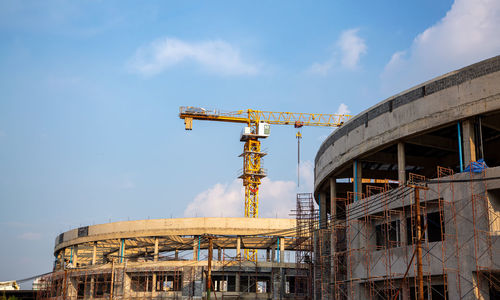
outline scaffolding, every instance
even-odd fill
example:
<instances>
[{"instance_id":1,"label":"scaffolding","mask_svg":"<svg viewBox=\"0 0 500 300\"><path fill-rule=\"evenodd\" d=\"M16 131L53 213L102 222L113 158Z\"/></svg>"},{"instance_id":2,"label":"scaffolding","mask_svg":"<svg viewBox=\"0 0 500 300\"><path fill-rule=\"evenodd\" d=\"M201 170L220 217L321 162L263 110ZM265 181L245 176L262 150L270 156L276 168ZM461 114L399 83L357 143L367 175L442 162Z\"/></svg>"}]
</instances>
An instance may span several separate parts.
<instances>
[{"instance_id":1,"label":"scaffolding","mask_svg":"<svg viewBox=\"0 0 500 300\"><path fill-rule=\"evenodd\" d=\"M297 299L312 299L313 282L312 280L314 272L313 265L313 245L312 234L317 226L318 218L318 213L314 206L313 194L309 193L298 193L296 197L296 208L292 214L296 219L296 234L295 263L297 267L301 265L305 264L307 271L306 277L300 275L300 269L297 268L294 286L296 292L295 294Z\"/></svg>"},{"instance_id":2,"label":"scaffolding","mask_svg":"<svg viewBox=\"0 0 500 300\"><path fill-rule=\"evenodd\" d=\"M461 193L457 199L457 180L452 169L437 166L437 178L431 181L417 174L410 174L409 182L413 185L392 188L388 185L367 185L365 194L346 192L346 198L335 198L336 212L331 218L328 229L316 229L315 292L318 299L417 299L419 284L423 285L424 299L460 299L464 298L485 299L488 294L497 296L500 289L497 258L499 249L494 246L494 237L500 229L500 215L493 207L492 196L488 196L484 170L481 174L462 173L459 181ZM472 252L474 271L473 277L467 276L461 266L467 263L463 253L468 246ZM417 263L417 244L420 240L422 253L419 267ZM417 214L421 216L421 235L417 236ZM417 271L420 267L423 281L419 282ZM331 273L323 271L330 262ZM419 212L416 206L416 197L419 197Z\"/></svg>"},{"instance_id":3,"label":"scaffolding","mask_svg":"<svg viewBox=\"0 0 500 300\"><path fill-rule=\"evenodd\" d=\"M266 237L267 258L260 262L242 260L240 254L228 248L220 241L215 241L219 258L213 265L211 286L217 299L262 298L258 293L267 293L272 298L307 299L417 299L419 285L423 287L424 299L487 299L487 295L498 295L500 284L498 272L498 236L500 220L495 196L488 189L486 172L454 174L453 169L437 167L437 177L432 180L410 173L408 186L392 187L388 185L366 185L365 193L346 193L346 198L334 198L335 212L326 223L326 227L320 228L318 212L315 208L312 194L297 194L295 214L295 238L288 249L294 251L295 268L284 269L283 254L279 246L284 231ZM200 261L207 258L197 252L194 260L187 260L176 252L175 257L161 256L162 265L148 270L147 263L156 259L149 248L139 254L132 246L143 247L142 240L136 239L129 244L130 252L124 263L118 241L97 244L102 263L86 268L64 266L41 279L38 299L89 299L93 297L112 299L200 299L200 290L205 290L207 277ZM68 258L75 254L68 247L60 256ZM417 259L416 248L420 240L422 250L421 259ZM260 265L265 263L273 271L263 274ZM417 234L417 215L421 216L421 235ZM183 261L183 266L167 266L170 261ZM96 258L80 256L78 260L96 262ZM206 239L195 239L205 249ZM417 275L419 268L422 274L422 282ZM419 210L415 203L418 196ZM186 250L187 255L196 254Z\"/></svg>"},{"instance_id":4,"label":"scaffolding","mask_svg":"<svg viewBox=\"0 0 500 300\"><path fill-rule=\"evenodd\" d=\"M454 187L453 183L444 183L442 182L445 177L451 180L454 178L454 173L452 169L439 166L437 168L437 181L438 179L437 189L439 209L439 220L442 230L440 230L442 243L441 244L441 252L442 258L441 262L442 266L442 274L446 274L446 280L443 280L444 299L449 299L449 294L448 290L451 288L456 290L459 298L462 298L461 292L460 259L460 249L458 237L457 214L456 204L454 200ZM451 194L451 198L446 198L441 194L448 189ZM448 218L444 216L452 216Z\"/></svg>"},{"instance_id":5,"label":"scaffolding","mask_svg":"<svg viewBox=\"0 0 500 300\"><path fill-rule=\"evenodd\" d=\"M470 187L471 199L470 203L472 214L474 254L475 258L474 291L474 296L481 299L490 293L495 293L500 297L500 278L494 271L498 272L498 261L494 261L496 256L498 259L498 247L493 247L492 235L498 235L500 217L500 213L495 209L490 201L489 197L493 197L493 195L488 195L487 182L484 178L486 173L484 169L479 173L474 173L473 168L470 168L469 175L470 179L476 179L477 181L470 181Z\"/></svg>"},{"instance_id":6,"label":"scaffolding","mask_svg":"<svg viewBox=\"0 0 500 300\"><path fill-rule=\"evenodd\" d=\"M71 256L65 256L75 260L64 260L62 265L56 264L56 269L39 280L40 289L36 299L129 299L133 300L144 299L204 299L212 295L213 299L260 299L264 298L283 299L310 299L310 288L307 284L312 266L311 259L312 253L310 236L317 216L311 199L301 212L307 214L303 221L304 228L301 243L295 240L295 227L279 232L270 232L263 235L243 237L239 236L213 235L193 236L189 240L194 250L184 250L180 253L169 248L167 252L154 251L147 245L139 251L136 247L144 247L131 240L126 252L115 249L121 244L112 239L110 246L101 242L101 249L96 249L104 258L100 264L80 265L73 263L76 259L76 252ZM243 249L234 249L233 244L251 243L253 239L259 239L258 243L267 248L266 259L255 261L242 260ZM295 253L296 248L301 250L303 261L297 265L292 260L296 258L285 255ZM155 249L165 249L161 239L157 237L151 241ZM217 260L212 259L214 249L217 250ZM62 249L65 254L71 254L71 250ZM285 252L285 241L288 249L294 253ZM213 238L213 243L207 242Z\"/></svg>"}]
</instances>

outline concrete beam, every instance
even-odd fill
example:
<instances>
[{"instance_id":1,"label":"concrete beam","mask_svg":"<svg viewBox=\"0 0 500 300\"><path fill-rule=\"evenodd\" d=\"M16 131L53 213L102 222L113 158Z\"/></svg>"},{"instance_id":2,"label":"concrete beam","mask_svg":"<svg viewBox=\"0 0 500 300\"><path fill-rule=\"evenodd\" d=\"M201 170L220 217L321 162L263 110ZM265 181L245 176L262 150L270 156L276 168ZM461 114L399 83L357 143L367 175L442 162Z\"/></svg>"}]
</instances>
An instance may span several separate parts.
<instances>
[{"instance_id":1,"label":"concrete beam","mask_svg":"<svg viewBox=\"0 0 500 300\"><path fill-rule=\"evenodd\" d=\"M362 157L362 160L366 162L370 162L390 164L397 164L398 160L398 153L389 153L381 151L381 152L372 153L371 155ZM405 161L406 165L415 166L422 166L423 156L405 155ZM428 164L433 164L438 163L436 159L429 157L425 157L425 162L431 162ZM406 144L405 147L406 149Z\"/></svg>"},{"instance_id":2,"label":"concrete beam","mask_svg":"<svg viewBox=\"0 0 500 300\"><path fill-rule=\"evenodd\" d=\"M500 132L500 120L497 119L497 115L494 119L488 118L490 117L482 118L481 123L481 125Z\"/></svg>"},{"instance_id":3,"label":"concrete beam","mask_svg":"<svg viewBox=\"0 0 500 300\"><path fill-rule=\"evenodd\" d=\"M61 244L57 239L54 253L61 249L75 245L94 241L127 238L135 238L139 237L191 235L191 236L200 235L208 233L216 235L253 235L266 234L270 232L287 230L296 226L296 219L259 218L180 218L176 219L161 219L117 222L89 226L88 232L88 236L82 237L78 237L78 229L73 229L64 233L64 240ZM294 236L294 231L290 231L289 236ZM178 238L180 242L183 239Z\"/></svg>"},{"instance_id":4,"label":"concrete beam","mask_svg":"<svg viewBox=\"0 0 500 300\"><path fill-rule=\"evenodd\" d=\"M392 170L373 170L363 169L363 177L369 179L367 178L376 179L383 179L398 180L398 171L397 166ZM426 165L422 164L418 167L424 167L424 171L427 175L427 171L431 172L429 173L435 172L436 168L436 165L443 165L439 163L433 164L425 162L425 164ZM419 174L423 171L418 171Z\"/></svg>"},{"instance_id":5,"label":"concrete beam","mask_svg":"<svg viewBox=\"0 0 500 300\"><path fill-rule=\"evenodd\" d=\"M452 152L458 152L456 140L443 137L436 136L430 135L421 135L404 141L407 143L422 146L433 148L445 151Z\"/></svg>"}]
</instances>

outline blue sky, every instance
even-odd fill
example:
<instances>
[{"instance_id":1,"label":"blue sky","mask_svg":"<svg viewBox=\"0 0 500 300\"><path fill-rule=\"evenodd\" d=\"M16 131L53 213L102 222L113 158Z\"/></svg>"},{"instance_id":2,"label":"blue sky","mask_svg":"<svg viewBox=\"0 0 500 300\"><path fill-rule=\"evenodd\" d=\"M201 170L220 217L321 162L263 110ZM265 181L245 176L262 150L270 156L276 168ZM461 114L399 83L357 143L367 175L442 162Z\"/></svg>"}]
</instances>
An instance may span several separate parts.
<instances>
[{"instance_id":1,"label":"blue sky","mask_svg":"<svg viewBox=\"0 0 500 300\"><path fill-rule=\"evenodd\" d=\"M253 109L280 111L333 113L348 111L355 114L394 94L431 78L500 53L500 8L497 1L479 0L434 1L189 1L0 1L0 241L0 281L28 277L51 269L53 244L57 234L75 227L112 221L191 216L242 216L241 183L235 179L241 165L240 125L195 122L193 132L186 132L177 114L179 106L192 105L224 110ZM303 128L301 188L296 188L296 151L295 128L274 125L271 137L262 144L269 154L264 160L269 176L262 187L261 216L286 216L294 203L294 192L312 190L312 164L317 148L332 129Z\"/></svg>"}]
</instances>

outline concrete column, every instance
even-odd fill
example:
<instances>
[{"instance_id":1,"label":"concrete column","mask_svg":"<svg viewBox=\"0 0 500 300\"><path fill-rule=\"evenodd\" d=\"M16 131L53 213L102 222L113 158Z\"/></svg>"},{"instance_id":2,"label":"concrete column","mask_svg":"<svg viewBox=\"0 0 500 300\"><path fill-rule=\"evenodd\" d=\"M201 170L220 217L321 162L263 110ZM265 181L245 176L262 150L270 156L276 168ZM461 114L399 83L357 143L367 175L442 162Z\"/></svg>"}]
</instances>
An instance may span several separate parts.
<instances>
[{"instance_id":1,"label":"concrete column","mask_svg":"<svg viewBox=\"0 0 500 300\"><path fill-rule=\"evenodd\" d=\"M218 261L222 261L222 251L221 247L218 247Z\"/></svg>"},{"instance_id":2,"label":"concrete column","mask_svg":"<svg viewBox=\"0 0 500 300\"><path fill-rule=\"evenodd\" d=\"M60 254L60 264L61 262L60 267L62 269L64 269L66 264L65 259L65 254L66 248L64 248L59 252Z\"/></svg>"},{"instance_id":3,"label":"concrete column","mask_svg":"<svg viewBox=\"0 0 500 300\"><path fill-rule=\"evenodd\" d=\"M334 225L335 223L337 211L336 208L336 201L337 193L336 178L332 177L329 178L330 194L330 213L332 217L332 222L330 238L330 248L331 250L330 257L333 257L333 253L335 248L335 243L334 234L336 234ZM334 261L334 259L330 259L330 278L335 278Z\"/></svg>"},{"instance_id":4,"label":"concrete column","mask_svg":"<svg viewBox=\"0 0 500 300\"><path fill-rule=\"evenodd\" d=\"M62 269L64 266L64 250L60 250L58 253L56 266L55 267L56 270Z\"/></svg>"},{"instance_id":5,"label":"concrete column","mask_svg":"<svg viewBox=\"0 0 500 300\"><path fill-rule=\"evenodd\" d=\"M271 254L270 251L271 253L271 251L268 247L266 250L266 261L269 262L271 257L270 258Z\"/></svg>"},{"instance_id":6,"label":"concrete column","mask_svg":"<svg viewBox=\"0 0 500 300\"><path fill-rule=\"evenodd\" d=\"M198 236L194 236L193 241L193 260L198 260Z\"/></svg>"},{"instance_id":7,"label":"concrete column","mask_svg":"<svg viewBox=\"0 0 500 300\"><path fill-rule=\"evenodd\" d=\"M78 262L78 245L74 245L73 248L73 257L72 261L73 267L76 267Z\"/></svg>"},{"instance_id":8,"label":"concrete column","mask_svg":"<svg viewBox=\"0 0 500 300\"><path fill-rule=\"evenodd\" d=\"M335 200L337 196L336 195L337 191L336 182L336 178L331 177L329 178L330 194L330 214L332 217L333 219L336 215L336 202Z\"/></svg>"},{"instance_id":9,"label":"concrete column","mask_svg":"<svg viewBox=\"0 0 500 300\"><path fill-rule=\"evenodd\" d=\"M241 259L241 238L238 236L236 240L236 260Z\"/></svg>"},{"instance_id":10,"label":"concrete column","mask_svg":"<svg viewBox=\"0 0 500 300\"><path fill-rule=\"evenodd\" d=\"M401 186L406 184L406 173L405 168L406 170L405 151L405 145L402 141L397 144L397 148L398 168L398 177L399 185Z\"/></svg>"},{"instance_id":11,"label":"concrete column","mask_svg":"<svg viewBox=\"0 0 500 300\"><path fill-rule=\"evenodd\" d=\"M157 280L157 273L155 272L153 272L152 279L152 295L153 297L156 296L156 292Z\"/></svg>"},{"instance_id":12,"label":"concrete column","mask_svg":"<svg viewBox=\"0 0 500 300\"><path fill-rule=\"evenodd\" d=\"M205 283L205 279L202 272L202 268L196 267L194 269L195 278L194 276L194 292L193 299L199 299L201 300L203 295Z\"/></svg>"},{"instance_id":13,"label":"concrete column","mask_svg":"<svg viewBox=\"0 0 500 300\"><path fill-rule=\"evenodd\" d=\"M155 237L154 242L154 259L153 257L154 262L156 262L158 261L159 251L159 241L158 237ZM156 271L155 273L154 271L152 278L152 292L153 296L156 296L157 276Z\"/></svg>"},{"instance_id":14,"label":"concrete column","mask_svg":"<svg viewBox=\"0 0 500 300\"><path fill-rule=\"evenodd\" d=\"M326 197L327 199L326 194L325 192L320 192L319 198L320 212L320 228L326 228L327 224L327 207L326 202L327 204Z\"/></svg>"},{"instance_id":15,"label":"concrete column","mask_svg":"<svg viewBox=\"0 0 500 300\"><path fill-rule=\"evenodd\" d=\"M68 276L66 280L66 288L67 286L66 294L66 298L69 299L76 299L77 291L77 279L74 277L72 277Z\"/></svg>"},{"instance_id":16,"label":"concrete column","mask_svg":"<svg viewBox=\"0 0 500 300\"><path fill-rule=\"evenodd\" d=\"M476 151L475 138L474 123L472 119L464 120L462 124L463 130L463 136L462 140L463 146L463 156L464 168L472 161L476 161Z\"/></svg>"},{"instance_id":17,"label":"concrete column","mask_svg":"<svg viewBox=\"0 0 500 300\"><path fill-rule=\"evenodd\" d=\"M179 250L177 249L176 248L174 254L174 258L176 261L180 258L178 256L179 254Z\"/></svg>"},{"instance_id":18,"label":"concrete column","mask_svg":"<svg viewBox=\"0 0 500 300\"><path fill-rule=\"evenodd\" d=\"M125 261L126 251L126 239L121 239L120 242L121 244L120 249L121 249L120 253L120 257L119 262L122 263Z\"/></svg>"},{"instance_id":19,"label":"concrete column","mask_svg":"<svg viewBox=\"0 0 500 300\"><path fill-rule=\"evenodd\" d=\"M275 247L274 245L273 248L271 250L271 262L275 262L276 258L276 254Z\"/></svg>"},{"instance_id":20,"label":"concrete column","mask_svg":"<svg viewBox=\"0 0 500 300\"><path fill-rule=\"evenodd\" d=\"M282 281L283 277L281 273L282 273L282 268L279 268L277 272L276 271L272 273L271 279L272 291L272 299L283 299L282 291L283 293Z\"/></svg>"},{"instance_id":21,"label":"concrete column","mask_svg":"<svg viewBox=\"0 0 500 300\"><path fill-rule=\"evenodd\" d=\"M87 291L89 298L87 299L92 299L94 296L95 278L95 275L89 275L91 276L90 283L90 288L88 292Z\"/></svg>"},{"instance_id":22,"label":"concrete column","mask_svg":"<svg viewBox=\"0 0 500 300\"><path fill-rule=\"evenodd\" d=\"M355 160L353 164L353 192L357 194L354 195L354 201L357 201L361 199L359 199L359 195L363 192L362 183L362 165L360 161L356 160Z\"/></svg>"},{"instance_id":23,"label":"concrete column","mask_svg":"<svg viewBox=\"0 0 500 300\"><path fill-rule=\"evenodd\" d=\"M158 237L155 237L154 248L154 261L156 262L158 261L159 249L159 241Z\"/></svg>"},{"instance_id":24,"label":"concrete column","mask_svg":"<svg viewBox=\"0 0 500 300\"><path fill-rule=\"evenodd\" d=\"M235 292L240 292L240 274L238 273L236 273L235 280Z\"/></svg>"},{"instance_id":25,"label":"concrete column","mask_svg":"<svg viewBox=\"0 0 500 300\"><path fill-rule=\"evenodd\" d=\"M93 245L92 260L92 265L95 265L96 263L96 256L97 248L96 250L97 246L97 242L94 242Z\"/></svg>"},{"instance_id":26,"label":"concrete column","mask_svg":"<svg viewBox=\"0 0 500 300\"><path fill-rule=\"evenodd\" d=\"M63 268L66 269L68 264L69 264L71 255L71 250L66 247L67 248L64 248L62 253L63 263Z\"/></svg>"},{"instance_id":27,"label":"concrete column","mask_svg":"<svg viewBox=\"0 0 500 300\"><path fill-rule=\"evenodd\" d=\"M283 263L284 263L285 255L285 240L284 238L280 238L280 262Z\"/></svg>"},{"instance_id":28,"label":"concrete column","mask_svg":"<svg viewBox=\"0 0 500 300\"><path fill-rule=\"evenodd\" d=\"M130 299L131 290L132 290L130 286L131 284L131 282L129 273L125 273L127 272L123 273L123 294L123 299ZM93 299L95 298L91 298L89 299Z\"/></svg>"}]
</instances>

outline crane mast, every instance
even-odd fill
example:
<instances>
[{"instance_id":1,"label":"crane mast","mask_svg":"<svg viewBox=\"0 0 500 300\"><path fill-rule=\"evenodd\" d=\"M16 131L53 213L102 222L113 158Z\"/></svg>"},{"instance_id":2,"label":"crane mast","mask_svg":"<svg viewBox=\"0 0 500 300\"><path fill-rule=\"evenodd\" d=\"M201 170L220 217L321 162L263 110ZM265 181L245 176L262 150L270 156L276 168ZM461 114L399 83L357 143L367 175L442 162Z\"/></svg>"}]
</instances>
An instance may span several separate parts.
<instances>
[{"instance_id":1,"label":"crane mast","mask_svg":"<svg viewBox=\"0 0 500 300\"><path fill-rule=\"evenodd\" d=\"M243 153L239 156L243 157L243 165L242 174L238 177L242 179L245 190L245 217L253 218L257 218L259 213L259 188L262 179L267 175L265 170L262 166L262 158L267 154L261 151L261 143L259 139L266 138L270 135L270 124L279 125L293 125L297 128L305 126L339 127L352 116L348 115L279 112L252 110L250 109L231 112L222 112L215 110L207 110L199 107L187 106L185 107L180 107L179 117L184 120L186 130L192 130L192 124L193 120L203 120L246 124L240 137L240 141L245 142ZM245 259L251 261L257 261L257 249L245 249L244 252Z\"/></svg>"}]
</instances>

